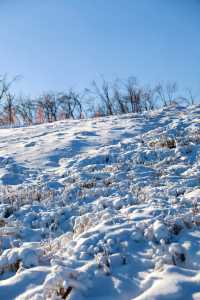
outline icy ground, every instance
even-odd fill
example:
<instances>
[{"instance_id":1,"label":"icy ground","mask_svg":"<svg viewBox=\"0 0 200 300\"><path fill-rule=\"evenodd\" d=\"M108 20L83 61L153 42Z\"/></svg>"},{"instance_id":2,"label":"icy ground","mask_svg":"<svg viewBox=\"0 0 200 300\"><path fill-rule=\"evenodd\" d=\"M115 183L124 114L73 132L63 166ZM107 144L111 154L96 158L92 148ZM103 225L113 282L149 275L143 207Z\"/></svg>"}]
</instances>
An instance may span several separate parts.
<instances>
[{"instance_id":1,"label":"icy ground","mask_svg":"<svg viewBox=\"0 0 200 300\"><path fill-rule=\"evenodd\" d=\"M166 109L140 115L132 114L128 115L77 121L65 121L25 128L0 129L0 300L18 299L39 300L50 299L91 300L162 300L166 299L195 300L200 299L200 106L192 106L188 108L171 106Z\"/></svg>"}]
</instances>

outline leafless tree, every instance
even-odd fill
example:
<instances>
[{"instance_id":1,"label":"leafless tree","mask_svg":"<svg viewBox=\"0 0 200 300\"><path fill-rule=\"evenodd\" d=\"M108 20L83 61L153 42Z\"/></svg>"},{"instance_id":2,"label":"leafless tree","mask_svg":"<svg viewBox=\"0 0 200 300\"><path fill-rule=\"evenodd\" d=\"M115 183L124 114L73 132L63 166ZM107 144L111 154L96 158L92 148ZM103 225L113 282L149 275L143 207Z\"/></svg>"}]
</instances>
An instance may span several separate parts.
<instances>
[{"instance_id":1,"label":"leafless tree","mask_svg":"<svg viewBox=\"0 0 200 300\"><path fill-rule=\"evenodd\" d=\"M154 110L156 106L154 95L154 90L150 88L144 88L143 93L143 108L145 111Z\"/></svg>"},{"instance_id":2,"label":"leafless tree","mask_svg":"<svg viewBox=\"0 0 200 300\"><path fill-rule=\"evenodd\" d=\"M16 111L14 102L15 100L15 95L10 93L11 92L7 92L5 96L5 102L3 112L4 110L5 115L5 119L6 119L8 124L11 125L13 125L15 123L16 119Z\"/></svg>"},{"instance_id":3,"label":"leafless tree","mask_svg":"<svg viewBox=\"0 0 200 300\"><path fill-rule=\"evenodd\" d=\"M0 76L0 101L2 101L8 92L13 81L9 82L8 83L7 78L5 74L4 76Z\"/></svg>"},{"instance_id":4,"label":"leafless tree","mask_svg":"<svg viewBox=\"0 0 200 300\"><path fill-rule=\"evenodd\" d=\"M169 105L170 104L172 104L175 100L175 95L178 89L177 83L175 82L168 82L166 85L166 92Z\"/></svg>"},{"instance_id":5,"label":"leafless tree","mask_svg":"<svg viewBox=\"0 0 200 300\"><path fill-rule=\"evenodd\" d=\"M31 125L35 122L34 121L36 110L36 104L33 99L32 101L30 98L25 98L21 97L17 100L16 111L16 112L23 124L30 125Z\"/></svg>"},{"instance_id":6,"label":"leafless tree","mask_svg":"<svg viewBox=\"0 0 200 300\"><path fill-rule=\"evenodd\" d=\"M81 118L82 112L83 112L82 105L82 96L78 93L77 93L72 90L71 90L67 93L62 93L58 95L58 99L59 105L61 112L63 115L64 119L66 119L73 118L73 119L77 118Z\"/></svg>"},{"instance_id":7,"label":"leafless tree","mask_svg":"<svg viewBox=\"0 0 200 300\"><path fill-rule=\"evenodd\" d=\"M142 111L142 102L143 92L143 88L139 87L137 83L137 81L135 77L129 77L125 83L126 94L125 96L127 100L130 104L131 108L131 112L136 113L138 113Z\"/></svg>"},{"instance_id":8,"label":"leafless tree","mask_svg":"<svg viewBox=\"0 0 200 300\"><path fill-rule=\"evenodd\" d=\"M14 103L15 103L15 96L14 94L10 92L11 85L18 79L19 79L19 76L14 77L11 81L7 80L7 76L5 75L1 76L0 77L0 102L1 108L0 115L1 113L0 120L1 124L7 124L11 125L15 123L16 119L16 111Z\"/></svg>"},{"instance_id":9,"label":"leafless tree","mask_svg":"<svg viewBox=\"0 0 200 300\"><path fill-rule=\"evenodd\" d=\"M38 106L42 108L45 116L46 121L49 122L53 122L58 120L58 105L56 97L56 94L52 93L48 92L50 93L45 93L39 98L38 102Z\"/></svg>"},{"instance_id":10,"label":"leafless tree","mask_svg":"<svg viewBox=\"0 0 200 300\"><path fill-rule=\"evenodd\" d=\"M114 100L112 96L112 91L111 87L109 83L103 79L102 85L99 87L95 80L92 83L92 89L88 91L94 95L97 96L98 100L101 104L102 105L101 108L103 114L106 115L112 115L115 113L114 110ZM104 114L103 112L104 110Z\"/></svg>"},{"instance_id":11,"label":"leafless tree","mask_svg":"<svg viewBox=\"0 0 200 300\"><path fill-rule=\"evenodd\" d=\"M129 111L127 103L127 101L126 97L124 97L122 89L122 82L120 80L116 80L113 85L113 97L115 100L116 105L117 107L116 109L117 113L122 114L128 113Z\"/></svg>"},{"instance_id":12,"label":"leafless tree","mask_svg":"<svg viewBox=\"0 0 200 300\"><path fill-rule=\"evenodd\" d=\"M161 103L165 106L166 106L173 103L175 100L176 99L175 95L177 91L177 86L176 82L169 82L165 85L164 85L160 83L155 87L155 92L157 95Z\"/></svg>"},{"instance_id":13,"label":"leafless tree","mask_svg":"<svg viewBox=\"0 0 200 300\"><path fill-rule=\"evenodd\" d=\"M189 104L193 105L195 102L195 97L191 89L188 89L187 92L188 92Z\"/></svg>"}]
</instances>

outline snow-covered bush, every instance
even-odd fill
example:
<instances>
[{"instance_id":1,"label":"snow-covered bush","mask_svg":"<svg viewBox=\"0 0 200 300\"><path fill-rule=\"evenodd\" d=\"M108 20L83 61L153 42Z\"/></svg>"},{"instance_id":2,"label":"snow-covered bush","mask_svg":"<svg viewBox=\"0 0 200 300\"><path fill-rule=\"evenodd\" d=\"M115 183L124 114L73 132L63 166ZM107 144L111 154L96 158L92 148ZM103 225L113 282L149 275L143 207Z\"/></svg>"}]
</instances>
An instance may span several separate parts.
<instances>
[{"instance_id":1,"label":"snow-covered bush","mask_svg":"<svg viewBox=\"0 0 200 300\"><path fill-rule=\"evenodd\" d=\"M172 243L169 248L169 253L171 254L173 263L175 265L181 266L185 266L187 262L187 255L186 250L181 244L177 243Z\"/></svg>"},{"instance_id":2,"label":"snow-covered bush","mask_svg":"<svg viewBox=\"0 0 200 300\"><path fill-rule=\"evenodd\" d=\"M28 244L23 246L19 248L14 248L8 249L4 251L3 252L0 257L0 272L1 274L7 271L12 271L16 272L20 267L25 268L30 268L38 265L44 254L43 250L38 246L41 246L36 244L32 243L34 244Z\"/></svg>"},{"instance_id":3,"label":"snow-covered bush","mask_svg":"<svg viewBox=\"0 0 200 300\"><path fill-rule=\"evenodd\" d=\"M86 274L77 271L60 265L56 265L58 266L53 267L52 272L46 277L43 288L43 295L44 299L48 300L59 299L66 299L73 289L79 290L81 292L86 292L88 288L89 283Z\"/></svg>"}]
</instances>

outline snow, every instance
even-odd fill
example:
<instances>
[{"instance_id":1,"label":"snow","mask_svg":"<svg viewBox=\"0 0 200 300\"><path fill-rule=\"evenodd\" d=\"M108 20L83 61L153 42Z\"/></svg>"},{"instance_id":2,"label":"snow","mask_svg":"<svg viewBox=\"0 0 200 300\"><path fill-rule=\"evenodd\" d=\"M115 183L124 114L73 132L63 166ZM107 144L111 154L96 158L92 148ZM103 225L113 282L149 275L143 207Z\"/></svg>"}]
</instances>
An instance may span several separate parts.
<instances>
[{"instance_id":1,"label":"snow","mask_svg":"<svg viewBox=\"0 0 200 300\"><path fill-rule=\"evenodd\" d=\"M57 299L84 300L127 300L200 299L200 145L200 106L182 107L173 105L163 109L142 114L131 114L92 119L63 121L24 128L0 129L0 299L36 300Z\"/></svg>"}]
</instances>

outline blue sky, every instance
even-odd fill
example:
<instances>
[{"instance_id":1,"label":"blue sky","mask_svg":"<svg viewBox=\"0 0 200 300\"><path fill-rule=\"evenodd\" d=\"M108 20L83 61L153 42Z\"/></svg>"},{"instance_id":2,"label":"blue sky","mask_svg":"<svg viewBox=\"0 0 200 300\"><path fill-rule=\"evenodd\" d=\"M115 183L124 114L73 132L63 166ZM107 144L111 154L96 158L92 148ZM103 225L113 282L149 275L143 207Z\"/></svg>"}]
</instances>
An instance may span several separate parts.
<instances>
[{"instance_id":1,"label":"blue sky","mask_svg":"<svg viewBox=\"0 0 200 300\"><path fill-rule=\"evenodd\" d=\"M31 0L0 0L0 74L6 73L11 77L17 74L23 75L21 79L15 86L17 92L23 91L25 94L36 95L46 90L63 90L71 87L81 89L88 87L93 79L97 80L102 74L108 81L116 77L125 78L131 75L137 76L141 83L153 84L159 81L177 80L179 86L184 89L191 87L195 93L200 95L200 0Z\"/></svg>"}]
</instances>

